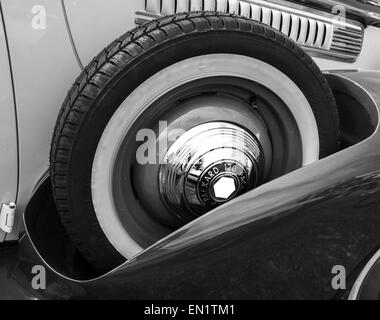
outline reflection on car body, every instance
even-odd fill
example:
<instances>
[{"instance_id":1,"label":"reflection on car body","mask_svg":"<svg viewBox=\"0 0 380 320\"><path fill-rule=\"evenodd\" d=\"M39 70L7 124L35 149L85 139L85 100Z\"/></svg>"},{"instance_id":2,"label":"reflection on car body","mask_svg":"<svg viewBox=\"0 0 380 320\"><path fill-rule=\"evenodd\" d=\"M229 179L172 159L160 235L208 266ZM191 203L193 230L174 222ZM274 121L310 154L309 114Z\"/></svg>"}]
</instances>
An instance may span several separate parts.
<instances>
[{"instance_id":1,"label":"reflection on car body","mask_svg":"<svg viewBox=\"0 0 380 320\"><path fill-rule=\"evenodd\" d=\"M380 65L376 55L380 47L380 8L376 1L351 1L213 0L205 1L173 0L95 1L53 0L45 3L1 0L0 50L7 53L0 57L2 112L0 121L0 169L0 243L5 267L0 263L0 286L12 288L8 296L0 290L0 298L19 297L42 299L77 298L256 299L332 299L352 298L371 297L379 290L362 279L375 279L376 253L380 242L378 210L380 188L379 145ZM331 285L332 269L342 265L347 275L345 288L337 289ZM34 265L47 271L46 290L33 290ZM9 269L18 282L2 274L2 269ZM18 267L11 268L9 261L15 261Z\"/></svg>"}]
</instances>

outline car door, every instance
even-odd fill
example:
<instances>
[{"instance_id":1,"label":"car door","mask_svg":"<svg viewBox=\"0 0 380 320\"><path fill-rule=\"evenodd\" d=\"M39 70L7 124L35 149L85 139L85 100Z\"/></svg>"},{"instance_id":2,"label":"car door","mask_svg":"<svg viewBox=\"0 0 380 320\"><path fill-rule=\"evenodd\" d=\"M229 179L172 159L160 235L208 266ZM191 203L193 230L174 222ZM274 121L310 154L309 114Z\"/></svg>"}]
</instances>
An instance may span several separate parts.
<instances>
[{"instance_id":1,"label":"car door","mask_svg":"<svg viewBox=\"0 0 380 320\"><path fill-rule=\"evenodd\" d=\"M16 121L15 104L13 93L12 78L5 31L2 16L0 16L0 206L3 204L8 204L16 201L17 193L18 157ZM7 240L7 235L4 231L0 230L0 242L3 242Z\"/></svg>"}]
</instances>

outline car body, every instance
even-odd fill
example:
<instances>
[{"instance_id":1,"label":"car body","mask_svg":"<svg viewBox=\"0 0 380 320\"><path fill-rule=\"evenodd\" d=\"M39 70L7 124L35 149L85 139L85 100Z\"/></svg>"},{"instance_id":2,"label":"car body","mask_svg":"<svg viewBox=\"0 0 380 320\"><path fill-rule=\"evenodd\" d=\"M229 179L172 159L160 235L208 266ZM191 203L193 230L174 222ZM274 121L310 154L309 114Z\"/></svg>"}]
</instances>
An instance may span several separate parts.
<instances>
[{"instance_id":1,"label":"car body","mask_svg":"<svg viewBox=\"0 0 380 320\"><path fill-rule=\"evenodd\" d=\"M84 263L79 262L68 253L69 265L54 254L54 245L59 245L52 233L59 234L56 220L46 224L55 232L43 230L47 212L54 212L46 173L49 167L49 153L53 130L63 101L71 84L93 57L115 38L149 20L174 13L182 6L202 6L202 1L165 1L160 8L155 7L159 1L91 0L8 0L1 0L0 49L2 53L0 60L2 73L0 77L2 104L0 122L0 203L7 205L15 202L17 206L12 232L0 231L0 242L18 241L26 231L28 236L20 242L35 262L50 266L53 275L52 288L57 282L61 288L56 292L52 289L40 294L53 299L57 297L155 298L165 290L162 298L187 298L195 295L200 298L331 298L338 294L347 297L347 290L337 292L330 288L331 268L335 265L345 265L348 274L354 277L363 263L380 242L375 228L379 222L377 217L379 164L380 154L378 146L380 142L377 126L380 101L378 93L380 88L380 62L375 53L380 49L380 11L378 2L343 1L337 9L335 1L243 1L238 10L244 15L244 3L300 15L315 19L334 21L336 10L346 10L348 24L362 32L363 42L359 52L332 50L333 43L318 51L305 38L303 45L326 75L340 105L348 102L343 96L354 100L361 106L359 114L342 111L345 129L350 127L350 121L363 121L352 137L346 131L346 149L250 192L185 226L107 275L93 274ZM33 19L42 12L46 12L46 28L33 26ZM204 1L203 6L215 6L220 2ZM265 23L275 23L273 17ZM71 247L68 241L63 247ZM364 122L366 131L360 127Z\"/></svg>"}]
</instances>

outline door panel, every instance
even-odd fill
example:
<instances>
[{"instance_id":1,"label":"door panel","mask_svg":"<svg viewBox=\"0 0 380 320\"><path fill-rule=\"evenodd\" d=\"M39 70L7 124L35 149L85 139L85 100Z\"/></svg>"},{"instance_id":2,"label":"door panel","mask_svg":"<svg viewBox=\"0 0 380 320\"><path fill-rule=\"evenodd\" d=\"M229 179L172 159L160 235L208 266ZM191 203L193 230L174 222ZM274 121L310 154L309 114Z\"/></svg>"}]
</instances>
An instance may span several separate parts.
<instances>
[{"instance_id":1,"label":"door panel","mask_svg":"<svg viewBox=\"0 0 380 320\"><path fill-rule=\"evenodd\" d=\"M4 30L2 19L0 15L0 203L7 203L16 201L18 166L16 126L16 119L11 76ZM5 233L0 230L0 243L5 240Z\"/></svg>"},{"instance_id":2,"label":"door panel","mask_svg":"<svg viewBox=\"0 0 380 320\"><path fill-rule=\"evenodd\" d=\"M8 241L17 239L22 227L21 218L26 205L29 201L34 188L40 179L49 168L49 160L50 144L55 123L61 106L70 87L80 72L67 31L61 0L1 0L2 7L8 39L11 58L18 119L19 155L19 179L16 218L14 232L6 236Z\"/></svg>"}]
</instances>

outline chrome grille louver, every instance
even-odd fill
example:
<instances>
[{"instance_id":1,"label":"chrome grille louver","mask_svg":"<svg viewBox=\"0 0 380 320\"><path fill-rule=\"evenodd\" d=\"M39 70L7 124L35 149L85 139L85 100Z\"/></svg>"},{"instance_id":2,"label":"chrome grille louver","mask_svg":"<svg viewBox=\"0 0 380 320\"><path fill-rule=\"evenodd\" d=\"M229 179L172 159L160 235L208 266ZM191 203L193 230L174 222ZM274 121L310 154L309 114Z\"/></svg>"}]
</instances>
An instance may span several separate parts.
<instances>
[{"instance_id":1,"label":"chrome grille louver","mask_svg":"<svg viewBox=\"0 0 380 320\"><path fill-rule=\"evenodd\" d=\"M260 22L269 25L285 34L302 46L308 51L315 56L326 56L347 61L355 61L361 51L363 39L363 27L358 23L347 20L343 21L339 20L336 16L318 12L312 13L312 9L306 11L284 5L275 4L267 1L257 0L246 0L242 1L234 0L146 0L146 4L145 11L136 12L138 16L136 23L141 24L147 21L164 15L168 15L176 13L194 11L216 11L234 13Z\"/></svg>"}]
</instances>

